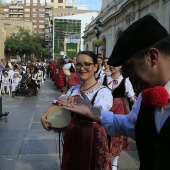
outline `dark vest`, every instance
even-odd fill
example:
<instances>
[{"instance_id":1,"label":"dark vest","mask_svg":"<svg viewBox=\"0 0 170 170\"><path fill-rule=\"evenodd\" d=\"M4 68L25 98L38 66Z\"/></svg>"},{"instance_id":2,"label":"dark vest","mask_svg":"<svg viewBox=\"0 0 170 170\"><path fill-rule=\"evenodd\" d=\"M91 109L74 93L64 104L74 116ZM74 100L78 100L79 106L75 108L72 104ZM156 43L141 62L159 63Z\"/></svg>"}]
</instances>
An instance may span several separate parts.
<instances>
[{"instance_id":1,"label":"dark vest","mask_svg":"<svg viewBox=\"0 0 170 170\"><path fill-rule=\"evenodd\" d=\"M123 78L120 84L112 91L112 96L113 94L114 98L121 98L125 97L125 78ZM109 88L107 84L107 75L104 77L103 84L104 85Z\"/></svg>"},{"instance_id":2,"label":"dark vest","mask_svg":"<svg viewBox=\"0 0 170 170\"><path fill-rule=\"evenodd\" d=\"M152 107L147 106L142 103L140 109L137 119L136 125L135 126L136 142L139 155L140 163L140 170L169 170L170 168L170 115L168 118L165 122L161 129L159 134L157 133L155 123L154 112L154 108Z\"/></svg>"}]
</instances>

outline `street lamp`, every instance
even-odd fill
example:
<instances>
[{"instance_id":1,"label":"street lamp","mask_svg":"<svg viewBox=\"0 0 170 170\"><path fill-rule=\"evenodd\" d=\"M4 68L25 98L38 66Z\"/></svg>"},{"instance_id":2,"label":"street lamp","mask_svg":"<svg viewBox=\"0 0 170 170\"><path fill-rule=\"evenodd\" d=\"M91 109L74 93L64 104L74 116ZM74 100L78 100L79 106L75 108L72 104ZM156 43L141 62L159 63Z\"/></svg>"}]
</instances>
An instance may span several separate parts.
<instances>
[{"instance_id":1,"label":"street lamp","mask_svg":"<svg viewBox=\"0 0 170 170\"><path fill-rule=\"evenodd\" d=\"M98 18L96 21L96 26L94 27L94 31L96 35L98 41L99 39L99 37L102 31L102 24ZM97 50L97 57L98 55L98 50L99 46L96 46Z\"/></svg>"}]
</instances>

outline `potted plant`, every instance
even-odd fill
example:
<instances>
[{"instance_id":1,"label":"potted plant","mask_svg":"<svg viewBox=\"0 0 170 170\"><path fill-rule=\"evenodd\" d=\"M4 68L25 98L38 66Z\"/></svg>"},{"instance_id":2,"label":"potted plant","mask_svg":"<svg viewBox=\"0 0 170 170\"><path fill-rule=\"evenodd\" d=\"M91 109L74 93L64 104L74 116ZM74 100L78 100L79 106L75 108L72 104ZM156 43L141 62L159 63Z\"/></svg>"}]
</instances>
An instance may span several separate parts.
<instances>
[{"instance_id":1,"label":"potted plant","mask_svg":"<svg viewBox=\"0 0 170 170\"><path fill-rule=\"evenodd\" d=\"M97 40L99 39L95 40L94 39L93 44L97 47L98 47L102 45L102 40Z\"/></svg>"}]
</instances>

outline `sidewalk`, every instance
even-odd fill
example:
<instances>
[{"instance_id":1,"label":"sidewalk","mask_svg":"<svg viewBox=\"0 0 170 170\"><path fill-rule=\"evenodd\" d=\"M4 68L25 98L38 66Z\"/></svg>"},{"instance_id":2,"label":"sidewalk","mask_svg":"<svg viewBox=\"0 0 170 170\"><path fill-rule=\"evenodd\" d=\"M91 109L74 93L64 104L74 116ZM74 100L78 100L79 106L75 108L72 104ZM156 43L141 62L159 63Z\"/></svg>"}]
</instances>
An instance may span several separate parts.
<instances>
[{"instance_id":1,"label":"sidewalk","mask_svg":"<svg viewBox=\"0 0 170 170\"><path fill-rule=\"evenodd\" d=\"M0 170L60 170L60 165L58 143L58 135L52 131L48 132L49 131L44 130L40 122L40 118L43 113L48 107L51 103L53 99L61 95L61 94L52 83L51 79L47 79L44 84L39 91L37 96L32 96L31 98L27 98L23 96L16 96L13 98L7 95L2 96L3 104L3 112L9 112L8 118L6 123L4 118L1 118L0 123ZM134 140L129 151L127 152L123 151L119 159L119 170L138 170L139 163L136 149Z\"/></svg>"}]
</instances>

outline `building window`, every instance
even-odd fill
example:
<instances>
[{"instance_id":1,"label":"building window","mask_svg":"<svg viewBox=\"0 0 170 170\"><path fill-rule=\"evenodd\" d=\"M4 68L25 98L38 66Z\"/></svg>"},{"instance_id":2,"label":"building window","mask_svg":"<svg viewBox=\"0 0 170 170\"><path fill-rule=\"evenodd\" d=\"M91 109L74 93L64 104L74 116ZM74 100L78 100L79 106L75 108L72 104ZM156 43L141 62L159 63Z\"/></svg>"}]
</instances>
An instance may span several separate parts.
<instances>
[{"instance_id":1,"label":"building window","mask_svg":"<svg viewBox=\"0 0 170 170\"><path fill-rule=\"evenodd\" d=\"M9 17L9 14L5 14L4 18L5 17Z\"/></svg>"},{"instance_id":2,"label":"building window","mask_svg":"<svg viewBox=\"0 0 170 170\"><path fill-rule=\"evenodd\" d=\"M46 10L44 8L40 8L39 10L40 12L44 12Z\"/></svg>"},{"instance_id":3,"label":"building window","mask_svg":"<svg viewBox=\"0 0 170 170\"><path fill-rule=\"evenodd\" d=\"M42 30L39 31L40 34L44 34L45 32Z\"/></svg>"},{"instance_id":4,"label":"building window","mask_svg":"<svg viewBox=\"0 0 170 170\"><path fill-rule=\"evenodd\" d=\"M49 22L49 18L46 18L45 21L48 22Z\"/></svg>"},{"instance_id":5,"label":"building window","mask_svg":"<svg viewBox=\"0 0 170 170\"><path fill-rule=\"evenodd\" d=\"M39 14L39 17L45 17L45 14Z\"/></svg>"},{"instance_id":6,"label":"building window","mask_svg":"<svg viewBox=\"0 0 170 170\"><path fill-rule=\"evenodd\" d=\"M44 20L39 20L39 23L44 23Z\"/></svg>"},{"instance_id":7,"label":"building window","mask_svg":"<svg viewBox=\"0 0 170 170\"><path fill-rule=\"evenodd\" d=\"M50 3L50 1L48 0L49 1L41 0L40 1L41 4Z\"/></svg>"},{"instance_id":8,"label":"building window","mask_svg":"<svg viewBox=\"0 0 170 170\"><path fill-rule=\"evenodd\" d=\"M32 11L36 12L38 10L35 8L33 8Z\"/></svg>"},{"instance_id":9,"label":"building window","mask_svg":"<svg viewBox=\"0 0 170 170\"><path fill-rule=\"evenodd\" d=\"M24 17L30 17L30 14L25 14Z\"/></svg>"},{"instance_id":10,"label":"building window","mask_svg":"<svg viewBox=\"0 0 170 170\"><path fill-rule=\"evenodd\" d=\"M58 3L63 3L63 0L58 0Z\"/></svg>"},{"instance_id":11,"label":"building window","mask_svg":"<svg viewBox=\"0 0 170 170\"><path fill-rule=\"evenodd\" d=\"M25 12L30 12L30 9L24 9Z\"/></svg>"},{"instance_id":12,"label":"building window","mask_svg":"<svg viewBox=\"0 0 170 170\"><path fill-rule=\"evenodd\" d=\"M4 12L8 12L8 9L4 9Z\"/></svg>"},{"instance_id":13,"label":"building window","mask_svg":"<svg viewBox=\"0 0 170 170\"><path fill-rule=\"evenodd\" d=\"M33 14L32 17L37 17L37 14Z\"/></svg>"},{"instance_id":14,"label":"building window","mask_svg":"<svg viewBox=\"0 0 170 170\"><path fill-rule=\"evenodd\" d=\"M43 25L39 25L39 28L45 28L45 26Z\"/></svg>"}]
</instances>

